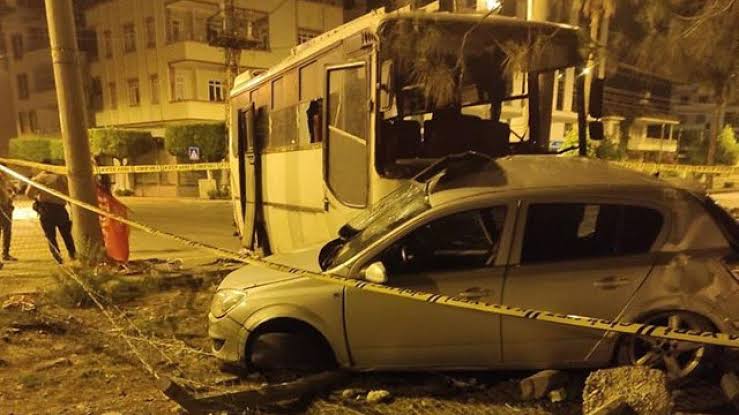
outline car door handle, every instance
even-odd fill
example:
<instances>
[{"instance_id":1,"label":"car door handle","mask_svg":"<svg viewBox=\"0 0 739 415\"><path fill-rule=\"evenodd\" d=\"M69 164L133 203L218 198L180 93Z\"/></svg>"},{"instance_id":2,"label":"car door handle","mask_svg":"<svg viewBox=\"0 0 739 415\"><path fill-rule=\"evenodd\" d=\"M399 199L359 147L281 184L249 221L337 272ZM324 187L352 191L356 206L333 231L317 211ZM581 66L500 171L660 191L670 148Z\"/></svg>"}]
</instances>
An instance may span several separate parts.
<instances>
[{"instance_id":1,"label":"car door handle","mask_svg":"<svg viewBox=\"0 0 739 415\"><path fill-rule=\"evenodd\" d=\"M607 290L611 290L615 289L619 287L625 286L631 283L631 280L623 277L609 276L593 282L593 286L597 288Z\"/></svg>"},{"instance_id":2,"label":"car door handle","mask_svg":"<svg viewBox=\"0 0 739 415\"><path fill-rule=\"evenodd\" d=\"M487 289L483 289L478 287L473 287L459 293L458 296L462 298L469 299L477 299L491 295L492 291Z\"/></svg>"}]
</instances>

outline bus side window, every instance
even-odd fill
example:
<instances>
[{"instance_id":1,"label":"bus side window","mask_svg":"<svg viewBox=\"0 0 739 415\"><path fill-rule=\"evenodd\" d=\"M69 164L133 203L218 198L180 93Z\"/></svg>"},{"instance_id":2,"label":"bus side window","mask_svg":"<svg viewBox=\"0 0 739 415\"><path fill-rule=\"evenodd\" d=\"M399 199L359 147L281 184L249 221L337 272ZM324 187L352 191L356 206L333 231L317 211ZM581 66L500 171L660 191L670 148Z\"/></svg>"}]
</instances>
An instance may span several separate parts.
<instances>
[{"instance_id":1,"label":"bus side window","mask_svg":"<svg viewBox=\"0 0 739 415\"><path fill-rule=\"evenodd\" d=\"M310 143L315 143L322 142L322 123L323 99L315 99L310 102L306 111L307 115L308 130L310 138Z\"/></svg>"},{"instance_id":2,"label":"bus side window","mask_svg":"<svg viewBox=\"0 0 739 415\"><path fill-rule=\"evenodd\" d=\"M326 179L330 188L341 202L349 206L362 207L367 205L369 164L367 153L367 134L369 119L368 93L369 88L365 64L358 64L328 70L327 104L326 169Z\"/></svg>"}]
</instances>

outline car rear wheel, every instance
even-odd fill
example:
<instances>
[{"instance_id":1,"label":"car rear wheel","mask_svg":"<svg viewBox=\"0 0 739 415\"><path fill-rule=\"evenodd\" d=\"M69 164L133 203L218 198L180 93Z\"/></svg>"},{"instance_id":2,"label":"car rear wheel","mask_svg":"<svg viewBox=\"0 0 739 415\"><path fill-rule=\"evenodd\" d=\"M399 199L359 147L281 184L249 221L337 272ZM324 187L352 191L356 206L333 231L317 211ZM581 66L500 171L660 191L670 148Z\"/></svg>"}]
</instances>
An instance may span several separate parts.
<instances>
[{"instance_id":1,"label":"car rear wheel","mask_svg":"<svg viewBox=\"0 0 739 415\"><path fill-rule=\"evenodd\" d=\"M690 378L709 369L715 361L718 351L716 347L681 341L654 338L645 336L629 336L622 338L618 353L618 364L641 365L660 369L665 371L669 380L674 382ZM655 314L645 319L643 323L651 325L667 326L673 329L685 329L701 331L716 331L715 326L706 318L696 314L682 311L670 311Z\"/></svg>"}]
</instances>

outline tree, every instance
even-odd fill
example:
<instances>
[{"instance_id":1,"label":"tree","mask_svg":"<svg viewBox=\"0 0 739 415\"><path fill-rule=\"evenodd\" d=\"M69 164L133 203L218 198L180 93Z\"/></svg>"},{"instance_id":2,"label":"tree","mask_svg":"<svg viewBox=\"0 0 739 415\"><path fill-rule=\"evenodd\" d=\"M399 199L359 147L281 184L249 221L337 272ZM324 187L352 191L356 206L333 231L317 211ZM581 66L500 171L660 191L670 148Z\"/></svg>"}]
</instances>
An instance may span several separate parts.
<instances>
[{"instance_id":1,"label":"tree","mask_svg":"<svg viewBox=\"0 0 739 415\"><path fill-rule=\"evenodd\" d=\"M735 165L739 159L739 145L737 143L734 131L731 125L726 125L722 130L718 138L716 147L715 160L715 164L731 165ZM706 163L707 153L710 142L709 138L694 134L684 134L681 140L681 146L686 155L686 159L689 164L696 164L698 165Z\"/></svg>"},{"instance_id":2,"label":"tree","mask_svg":"<svg viewBox=\"0 0 739 415\"><path fill-rule=\"evenodd\" d=\"M197 147L200 152L200 157L202 161L213 162L220 161L224 159L226 155L226 135L225 124L222 122L212 122L210 123L199 123L179 124L168 126L165 130L165 148L171 154L181 159L187 160L189 147Z\"/></svg>"},{"instance_id":3,"label":"tree","mask_svg":"<svg viewBox=\"0 0 739 415\"><path fill-rule=\"evenodd\" d=\"M607 160L620 160L625 158L625 151L618 145L620 144L607 137L601 141L587 140L587 157L596 158ZM579 140L577 129L573 128L568 131L561 146L562 149L572 149L562 154L566 156L578 156L578 148Z\"/></svg>"},{"instance_id":4,"label":"tree","mask_svg":"<svg viewBox=\"0 0 739 415\"><path fill-rule=\"evenodd\" d=\"M713 89L717 105L714 117L714 128L708 141L707 162L712 165L716 160L720 125L724 123L726 107L736 88L736 73L739 62L739 32L735 23L739 20L739 6L737 0L658 0L648 1L632 0L628 2L619 2L615 17L615 29L609 49L611 60L617 62L628 62L643 68L674 79L710 85Z\"/></svg>"},{"instance_id":5,"label":"tree","mask_svg":"<svg viewBox=\"0 0 739 415\"><path fill-rule=\"evenodd\" d=\"M154 145L154 140L150 132L146 131L128 129L112 128L100 128L89 130L89 135L91 151L96 156L102 155L112 157L121 161L134 158L143 154L151 150Z\"/></svg>"}]
</instances>

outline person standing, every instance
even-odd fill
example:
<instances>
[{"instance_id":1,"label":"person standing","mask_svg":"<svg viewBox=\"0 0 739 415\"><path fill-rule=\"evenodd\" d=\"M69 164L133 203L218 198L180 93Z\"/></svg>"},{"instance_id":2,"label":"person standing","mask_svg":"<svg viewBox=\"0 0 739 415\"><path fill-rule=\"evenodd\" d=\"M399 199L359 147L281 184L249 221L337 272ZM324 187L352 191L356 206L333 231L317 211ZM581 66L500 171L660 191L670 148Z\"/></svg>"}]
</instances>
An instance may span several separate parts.
<instances>
[{"instance_id":1,"label":"person standing","mask_svg":"<svg viewBox=\"0 0 739 415\"><path fill-rule=\"evenodd\" d=\"M71 232L72 224L66 209L66 201L48 193L29 186L25 194L34 201L34 208L39 215L42 229L48 242L50 251L56 262L61 264L63 261L57 240L57 228L61 235L70 258L74 260L76 256L76 247ZM36 182L66 195L68 194L68 187L66 177L50 172L42 171L31 179ZM43 164L51 164L49 160L44 160Z\"/></svg>"},{"instance_id":2,"label":"person standing","mask_svg":"<svg viewBox=\"0 0 739 415\"><path fill-rule=\"evenodd\" d=\"M15 191L4 174L0 173L0 230L2 233L2 260L8 262L13 262L18 260L10 255L10 251L12 236L12 220L14 207L13 203L13 199L15 195Z\"/></svg>"}]
</instances>

